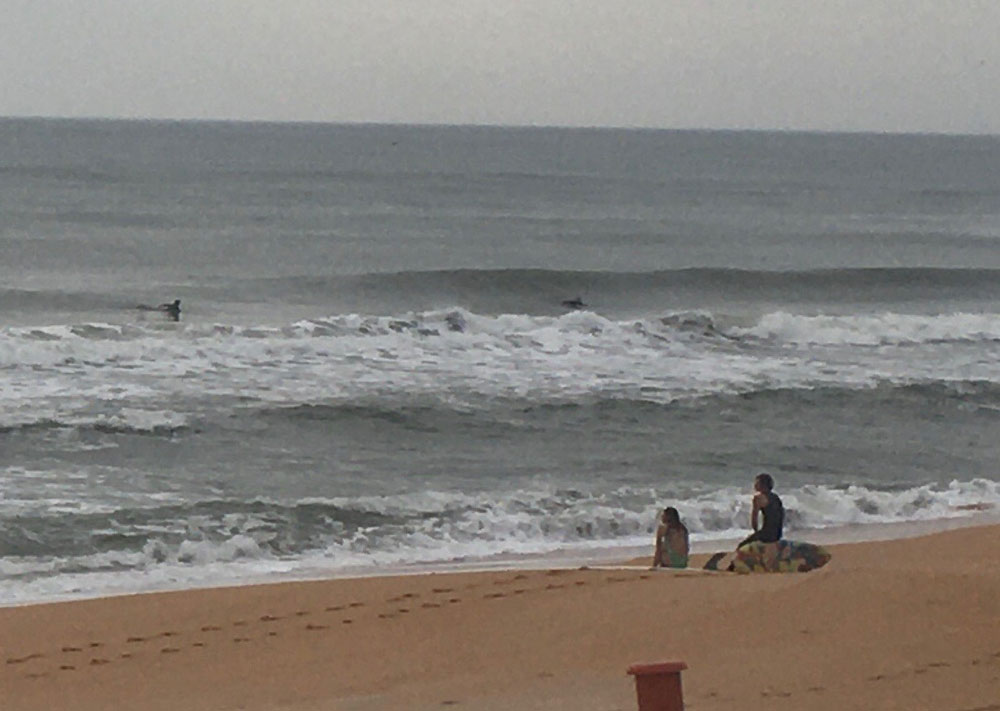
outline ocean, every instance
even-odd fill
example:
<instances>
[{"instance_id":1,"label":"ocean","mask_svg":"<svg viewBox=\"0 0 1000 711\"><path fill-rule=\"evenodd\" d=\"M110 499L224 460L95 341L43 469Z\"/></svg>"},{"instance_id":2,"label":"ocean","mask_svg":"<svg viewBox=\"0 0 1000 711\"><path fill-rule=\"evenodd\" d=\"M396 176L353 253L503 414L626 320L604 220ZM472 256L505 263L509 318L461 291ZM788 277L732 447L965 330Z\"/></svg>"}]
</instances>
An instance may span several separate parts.
<instances>
[{"instance_id":1,"label":"ocean","mask_svg":"<svg viewBox=\"0 0 1000 711\"><path fill-rule=\"evenodd\" d=\"M1000 501L1000 138L586 129L0 119L0 604L281 579L593 556L651 546L657 510L674 504L697 542L705 546L746 532L753 475L770 472L788 510L788 537L906 522L953 522ZM180 318L147 308L181 298Z\"/></svg>"}]
</instances>

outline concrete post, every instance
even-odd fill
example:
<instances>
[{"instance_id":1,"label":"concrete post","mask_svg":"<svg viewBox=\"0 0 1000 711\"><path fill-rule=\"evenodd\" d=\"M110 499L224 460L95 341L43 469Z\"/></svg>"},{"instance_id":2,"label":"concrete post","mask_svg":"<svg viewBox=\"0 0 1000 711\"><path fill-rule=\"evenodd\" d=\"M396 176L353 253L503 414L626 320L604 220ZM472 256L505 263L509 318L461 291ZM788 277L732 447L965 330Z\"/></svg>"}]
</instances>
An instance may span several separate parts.
<instances>
[{"instance_id":1,"label":"concrete post","mask_svg":"<svg viewBox=\"0 0 1000 711\"><path fill-rule=\"evenodd\" d=\"M638 711L683 711L684 706L680 672L688 667L685 662L661 662L659 663L633 664L628 668L627 673L635 677L638 706Z\"/></svg>"}]
</instances>

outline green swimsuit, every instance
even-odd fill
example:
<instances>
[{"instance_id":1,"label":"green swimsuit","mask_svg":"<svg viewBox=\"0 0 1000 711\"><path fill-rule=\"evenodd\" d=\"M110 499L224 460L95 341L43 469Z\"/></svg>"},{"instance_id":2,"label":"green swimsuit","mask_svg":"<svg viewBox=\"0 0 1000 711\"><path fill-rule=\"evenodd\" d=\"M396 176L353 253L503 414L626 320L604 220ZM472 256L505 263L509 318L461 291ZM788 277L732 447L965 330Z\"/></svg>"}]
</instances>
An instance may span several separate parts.
<instances>
[{"instance_id":1,"label":"green swimsuit","mask_svg":"<svg viewBox=\"0 0 1000 711\"><path fill-rule=\"evenodd\" d=\"M686 568L688 564L688 556L676 552L669 544L668 537L665 532L660 541L661 548L661 552L665 554L667 567L674 568Z\"/></svg>"}]
</instances>

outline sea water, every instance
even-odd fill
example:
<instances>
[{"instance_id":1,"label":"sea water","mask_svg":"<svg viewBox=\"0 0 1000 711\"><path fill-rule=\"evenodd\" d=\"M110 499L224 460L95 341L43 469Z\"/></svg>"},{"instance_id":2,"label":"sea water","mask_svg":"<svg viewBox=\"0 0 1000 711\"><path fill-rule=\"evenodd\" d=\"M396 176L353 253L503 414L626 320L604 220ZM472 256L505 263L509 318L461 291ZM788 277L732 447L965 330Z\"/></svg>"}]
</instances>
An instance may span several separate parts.
<instances>
[{"instance_id":1,"label":"sea water","mask_svg":"<svg viewBox=\"0 0 1000 711\"><path fill-rule=\"evenodd\" d=\"M788 510L787 533L899 523L953 521L1000 502L1000 144L996 137L846 135L509 128L64 121L0 120L0 602L10 602L298 576L368 573L434 564L478 565L533 556L577 556L650 544L658 509L674 504L698 542L731 538L747 528L750 483L760 470L772 473ZM182 299L180 318L140 308Z\"/></svg>"}]
</instances>

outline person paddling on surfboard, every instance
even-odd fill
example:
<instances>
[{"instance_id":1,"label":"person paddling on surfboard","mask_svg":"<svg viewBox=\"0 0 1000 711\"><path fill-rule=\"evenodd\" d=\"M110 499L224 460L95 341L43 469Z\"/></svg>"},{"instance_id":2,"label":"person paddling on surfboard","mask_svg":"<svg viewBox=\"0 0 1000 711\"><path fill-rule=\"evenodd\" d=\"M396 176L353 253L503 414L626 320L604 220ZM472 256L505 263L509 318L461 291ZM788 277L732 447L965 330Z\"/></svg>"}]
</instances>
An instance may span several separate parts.
<instances>
[{"instance_id":1,"label":"person paddling on surfboard","mask_svg":"<svg viewBox=\"0 0 1000 711\"><path fill-rule=\"evenodd\" d=\"M167 303L161 304L158 308L158 310L162 311L168 315L172 320L177 321L179 320L180 312L180 299L176 299L171 303Z\"/></svg>"},{"instance_id":2,"label":"person paddling on surfboard","mask_svg":"<svg viewBox=\"0 0 1000 711\"><path fill-rule=\"evenodd\" d=\"M180 305L180 299L176 299L170 303L164 303L154 307L146 304L140 304L135 308L140 311L157 311L164 312L170 318L175 321L179 320L181 310Z\"/></svg>"},{"instance_id":3,"label":"person paddling on surfboard","mask_svg":"<svg viewBox=\"0 0 1000 711\"><path fill-rule=\"evenodd\" d=\"M686 568L688 563L689 547L689 534L688 530L681 521L677 509L673 507L667 507L662 512L656 534L653 567Z\"/></svg>"}]
</instances>

